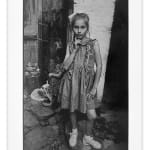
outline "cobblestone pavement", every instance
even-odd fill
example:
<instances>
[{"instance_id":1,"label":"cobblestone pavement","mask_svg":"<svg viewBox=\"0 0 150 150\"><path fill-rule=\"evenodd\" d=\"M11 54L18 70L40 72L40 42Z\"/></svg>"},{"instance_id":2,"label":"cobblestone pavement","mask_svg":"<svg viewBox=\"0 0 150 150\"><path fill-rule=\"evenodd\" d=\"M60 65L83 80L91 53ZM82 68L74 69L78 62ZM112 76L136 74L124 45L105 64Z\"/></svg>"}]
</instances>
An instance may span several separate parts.
<instances>
[{"instance_id":1,"label":"cobblestone pavement","mask_svg":"<svg viewBox=\"0 0 150 150\"><path fill-rule=\"evenodd\" d=\"M64 119L63 118L61 114L62 113L55 112L52 108L48 107L45 107L39 102L34 101L29 98L24 100L24 150L71 150L68 145L67 140L69 136L69 123L64 128L63 123ZM127 113L124 111L114 111L106 110L106 112L101 113L100 117L95 121L95 123L93 131L94 137L98 140L103 144L103 150L127 150L127 137ZM76 147L72 149L74 150L92 150L92 148L91 147L83 146L82 142L82 138L84 130L85 122L81 116L80 120L81 119L78 124L79 128L79 132L78 143Z\"/></svg>"}]
</instances>

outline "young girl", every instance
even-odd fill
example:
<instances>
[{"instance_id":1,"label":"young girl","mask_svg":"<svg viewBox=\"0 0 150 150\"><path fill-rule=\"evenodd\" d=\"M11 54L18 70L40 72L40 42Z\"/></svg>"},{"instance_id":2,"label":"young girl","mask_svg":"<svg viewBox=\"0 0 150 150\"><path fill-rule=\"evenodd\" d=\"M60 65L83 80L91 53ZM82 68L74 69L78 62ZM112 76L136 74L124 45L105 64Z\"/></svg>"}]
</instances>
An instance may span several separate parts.
<instances>
[{"instance_id":1,"label":"young girl","mask_svg":"<svg viewBox=\"0 0 150 150\"><path fill-rule=\"evenodd\" d=\"M78 131L77 126L76 111L87 114L87 118L88 118L86 126L86 132L83 138L83 144L90 145L94 148L99 149L102 147L100 143L92 138L92 134L93 122L96 117L95 107L96 93L101 74L102 66L101 57L99 47L97 40L88 38L87 34L89 31L89 18L87 14L82 13L78 13L73 16L71 23L72 30L74 35L73 42L68 43L66 55L65 59L63 63L61 72L57 74L51 73L50 72L49 77L60 77L63 75L60 86L59 94L59 98L61 102L61 109L70 109L70 117L72 128L72 132L70 135L69 143L71 147L76 146L77 142ZM96 71L94 68L96 65Z\"/></svg>"}]
</instances>

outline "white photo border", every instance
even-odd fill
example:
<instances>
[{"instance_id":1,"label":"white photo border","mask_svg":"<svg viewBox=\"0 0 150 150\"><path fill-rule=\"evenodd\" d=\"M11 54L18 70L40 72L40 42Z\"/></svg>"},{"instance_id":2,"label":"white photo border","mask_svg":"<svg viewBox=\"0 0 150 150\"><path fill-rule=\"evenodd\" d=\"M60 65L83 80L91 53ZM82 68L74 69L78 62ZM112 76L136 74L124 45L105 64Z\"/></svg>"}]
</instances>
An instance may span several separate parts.
<instances>
[{"instance_id":1,"label":"white photo border","mask_svg":"<svg viewBox=\"0 0 150 150\"><path fill-rule=\"evenodd\" d=\"M138 150L142 150L143 148L143 90L142 79L143 71L142 66L143 68L143 60L142 62L143 55L143 51L142 40L143 36L142 29L142 17L143 11L142 13L143 4L142 0L128 0L129 2L129 51L129 100L129 150L134 150L134 149Z\"/></svg>"},{"instance_id":2,"label":"white photo border","mask_svg":"<svg viewBox=\"0 0 150 150\"><path fill-rule=\"evenodd\" d=\"M8 108L7 106L8 114L7 112L8 118L8 134L7 139L8 143L7 148L9 150L23 150L23 0L8 0L8 8L7 12L8 18L7 24L8 30L8 39L7 43L8 51L8 76L7 74L8 80ZM129 0L129 150L141 150L143 146L142 145L142 105L142 64L142 0Z\"/></svg>"}]
</instances>

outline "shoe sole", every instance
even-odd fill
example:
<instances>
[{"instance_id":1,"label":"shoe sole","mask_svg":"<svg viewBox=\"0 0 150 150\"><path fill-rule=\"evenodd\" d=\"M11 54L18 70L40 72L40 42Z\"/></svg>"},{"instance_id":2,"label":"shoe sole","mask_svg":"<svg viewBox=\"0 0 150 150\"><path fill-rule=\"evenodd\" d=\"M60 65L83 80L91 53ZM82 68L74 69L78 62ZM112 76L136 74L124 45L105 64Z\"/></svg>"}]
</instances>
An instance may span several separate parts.
<instances>
[{"instance_id":1,"label":"shoe sole","mask_svg":"<svg viewBox=\"0 0 150 150\"><path fill-rule=\"evenodd\" d=\"M91 144L88 144L84 139L83 141L83 145L87 146Z\"/></svg>"},{"instance_id":2,"label":"shoe sole","mask_svg":"<svg viewBox=\"0 0 150 150\"><path fill-rule=\"evenodd\" d=\"M91 146L92 147L95 149L101 150L102 149L102 145L101 144L101 148L95 148L91 145L88 143L83 139L83 145L87 146Z\"/></svg>"},{"instance_id":3,"label":"shoe sole","mask_svg":"<svg viewBox=\"0 0 150 150\"><path fill-rule=\"evenodd\" d=\"M69 146L73 148L74 147L77 145L77 141L76 144L72 146L69 141Z\"/></svg>"},{"instance_id":4,"label":"shoe sole","mask_svg":"<svg viewBox=\"0 0 150 150\"><path fill-rule=\"evenodd\" d=\"M72 148L76 147L77 143L73 146L69 144L70 147Z\"/></svg>"}]
</instances>

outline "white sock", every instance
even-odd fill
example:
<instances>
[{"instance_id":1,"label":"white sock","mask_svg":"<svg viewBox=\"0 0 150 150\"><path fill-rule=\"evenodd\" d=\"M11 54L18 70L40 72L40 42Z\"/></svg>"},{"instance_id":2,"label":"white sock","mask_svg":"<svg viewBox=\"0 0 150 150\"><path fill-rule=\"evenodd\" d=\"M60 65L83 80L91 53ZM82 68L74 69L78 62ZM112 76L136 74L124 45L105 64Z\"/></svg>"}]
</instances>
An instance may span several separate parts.
<instances>
[{"instance_id":1,"label":"white sock","mask_svg":"<svg viewBox=\"0 0 150 150\"><path fill-rule=\"evenodd\" d=\"M77 133L78 132L77 128L73 129L72 130L73 133Z\"/></svg>"},{"instance_id":2,"label":"white sock","mask_svg":"<svg viewBox=\"0 0 150 150\"><path fill-rule=\"evenodd\" d=\"M84 138L90 138L92 137L88 135L84 135Z\"/></svg>"}]
</instances>

